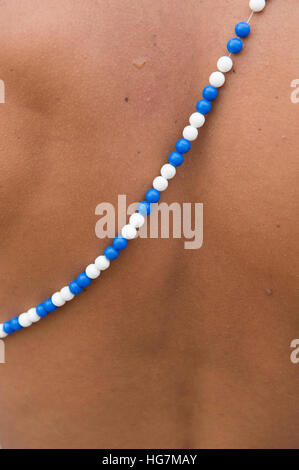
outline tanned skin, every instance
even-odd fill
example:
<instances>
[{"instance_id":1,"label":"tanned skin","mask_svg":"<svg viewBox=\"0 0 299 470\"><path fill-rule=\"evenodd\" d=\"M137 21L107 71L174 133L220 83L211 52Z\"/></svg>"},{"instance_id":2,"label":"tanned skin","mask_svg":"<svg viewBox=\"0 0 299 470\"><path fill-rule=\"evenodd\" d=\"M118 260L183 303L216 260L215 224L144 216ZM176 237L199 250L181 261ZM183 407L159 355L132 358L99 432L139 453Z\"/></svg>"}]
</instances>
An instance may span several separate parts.
<instances>
[{"instance_id":1,"label":"tanned skin","mask_svg":"<svg viewBox=\"0 0 299 470\"><path fill-rule=\"evenodd\" d=\"M7 364L0 364L0 441L3 448L297 448L299 443L299 366L290 362L290 341L299 337L298 104L291 102L291 81L298 78L298 0L268 0L265 11L254 16L251 33L241 54L234 58L234 66L199 137L163 198L163 202L200 202L204 204L204 241L201 250L184 250L184 239L135 239L106 272L75 300L30 328L5 339ZM116 204L118 194L127 194L128 203L140 200L172 150L221 55L236 23L249 17L248 1L231 0L105 0L80 2L72 0L12 0L0 3L1 77L6 87L6 102L0 105L0 201L1 205L0 272L0 321L5 321L36 305L69 282L100 254L108 242L95 236L96 206L104 201Z\"/></svg>"}]
</instances>

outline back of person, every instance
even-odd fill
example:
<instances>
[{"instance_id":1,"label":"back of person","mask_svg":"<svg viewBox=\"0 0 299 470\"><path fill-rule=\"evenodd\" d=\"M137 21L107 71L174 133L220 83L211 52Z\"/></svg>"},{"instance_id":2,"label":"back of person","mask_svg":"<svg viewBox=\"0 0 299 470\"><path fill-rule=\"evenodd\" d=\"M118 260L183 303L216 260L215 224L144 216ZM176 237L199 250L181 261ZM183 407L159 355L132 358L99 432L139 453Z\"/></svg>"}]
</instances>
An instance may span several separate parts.
<instances>
[{"instance_id":1,"label":"back of person","mask_svg":"<svg viewBox=\"0 0 299 470\"><path fill-rule=\"evenodd\" d=\"M137 239L86 292L33 327L12 336L6 341L6 363L0 366L0 395L1 407L0 442L4 448L191 448L298 447L298 367L290 361L290 341L298 336L298 116L299 104L292 103L290 82L298 76L298 1L269 1L265 12L255 15L251 35L242 54L234 58L234 65L205 125L162 201L204 203L203 247L186 251L183 239ZM12 0L0 5L1 75L6 87L6 103L1 105L0 199L1 203L1 322L39 303L68 282L101 252L108 243L95 236L96 206L104 201L117 205L117 195L126 194L128 203L139 201L171 151L221 55L236 23L248 17L248 1L229 0L225 2L164 0L160 3L137 0L76 2L71 0L45 2Z\"/></svg>"}]
</instances>

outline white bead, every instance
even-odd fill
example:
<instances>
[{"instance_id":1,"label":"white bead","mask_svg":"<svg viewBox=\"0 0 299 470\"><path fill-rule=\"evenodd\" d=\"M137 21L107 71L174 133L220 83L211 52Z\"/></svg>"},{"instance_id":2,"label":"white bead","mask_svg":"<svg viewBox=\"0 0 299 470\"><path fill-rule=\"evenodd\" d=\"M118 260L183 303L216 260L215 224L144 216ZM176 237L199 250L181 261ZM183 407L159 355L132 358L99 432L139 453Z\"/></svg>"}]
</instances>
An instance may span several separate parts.
<instances>
[{"instance_id":1,"label":"white bead","mask_svg":"<svg viewBox=\"0 0 299 470\"><path fill-rule=\"evenodd\" d=\"M87 276L91 279L95 279L99 277L100 275L100 271L95 264L91 264L87 266L85 272Z\"/></svg>"},{"instance_id":2,"label":"white bead","mask_svg":"<svg viewBox=\"0 0 299 470\"><path fill-rule=\"evenodd\" d=\"M74 298L74 294L70 291L69 286L64 286L60 291L61 296L65 301L69 301L73 299Z\"/></svg>"},{"instance_id":3,"label":"white bead","mask_svg":"<svg viewBox=\"0 0 299 470\"><path fill-rule=\"evenodd\" d=\"M0 324L0 337L1 339L6 337L7 335L7 333L5 333L3 328L3 324Z\"/></svg>"},{"instance_id":4,"label":"white bead","mask_svg":"<svg viewBox=\"0 0 299 470\"><path fill-rule=\"evenodd\" d=\"M192 126L198 128L203 126L205 122L205 117L203 114L196 112L190 116L189 121L191 125Z\"/></svg>"},{"instance_id":5,"label":"white bead","mask_svg":"<svg viewBox=\"0 0 299 470\"><path fill-rule=\"evenodd\" d=\"M29 309L27 313L28 317L29 318L31 322L35 323L39 321L41 318L36 312L36 308L32 308L30 309Z\"/></svg>"},{"instance_id":6,"label":"white bead","mask_svg":"<svg viewBox=\"0 0 299 470\"><path fill-rule=\"evenodd\" d=\"M18 318L18 322L19 322L21 326L25 328L31 326L32 324L32 322L28 314L28 312L20 314Z\"/></svg>"},{"instance_id":7,"label":"white bead","mask_svg":"<svg viewBox=\"0 0 299 470\"><path fill-rule=\"evenodd\" d=\"M163 191L167 189L168 185L168 180L162 176L157 176L153 181L153 188L159 191Z\"/></svg>"},{"instance_id":8,"label":"white bead","mask_svg":"<svg viewBox=\"0 0 299 470\"><path fill-rule=\"evenodd\" d=\"M223 56L219 58L217 63L217 67L220 72L226 73L230 71L232 69L233 63L232 59L228 56Z\"/></svg>"},{"instance_id":9,"label":"white bead","mask_svg":"<svg viewBox=\"0 0 299 470\"><path fill-rule=\"evenodd\" d=\"M129 221L130 225L131 225L136 228L139 228L143 226L145 222L145 218L142 214L138 213L135 213L131 215Z\"/></svg>"},{"instance_id":10,"label":"white bead","mask_svg":"<svg viewBox=\"0 0 299 470\"><path fill-rule=\"evenodd\" d=\"M130 240L135 238L137 234L137 232L136 228L129 224L128 224L124 226L121 231L122 236L127 239Z\"/></svg>"},{"instance_id":11,"label":"white bead","mask_svg":"<svg viewBox=\"0 0 299 470\"><path fill-rule=\"evenodd\" d=\"M222 86L225 82L225 75L221 72L217 71L212 73L209 78L210 85L215 87L218 88Z\"/></svg>"},{"instance_id":12,"label":"white bead","mask_svg":"<svg viewBox=\"0 0 299 470\"><path fill-rule=\"evenodd\" d=\"M53 294L51 298L52 302L56 307L60 307L64 305L66 301L66 299L62 296L61 292L57 292Z\"/></svg>"},{"instance_id":13,"label":"white bead","mask_svg":"<svg viewBox=\"0 0 299 470\"><path fill-rule=\"evenodd\" d=\"M110 265L110 261L103 255L100 256L96 258L94 263L99 270L102 271L106 270Z\"/></svg>"},{"instance_id":14,"label":"white bead","mask_svg":"<svg viewBox=\"0 0 299 470\"><path fill-rule=\"evenodd\" d=\"M250 9L255 12L259 12L263 10L265 8L266 4L265 0L250 0L249 5Z\"/></svg>"},{"instance_id":15,"label":"white bead","mask_svg":"<svg viewBox=\"0 0 299 470\"><path fill-rule=\"evenodd\" d=\"M160 172L163 177L168 180L173 178L176 174L176 168L172 165L168 163L162 166Z\"/></svg>"},{"instance_id":16,"label":"white bead","mask_svg":"<svg viewBox=\"0 0 299 470\"><path fill-rule=\"evenodd\" d=\"M190 126L186 126L183 131L183 137L189 141L195 141L198 136L198 131L195 126L194 128L192 125L188 125Z\"/></svg>"}]
</instances>

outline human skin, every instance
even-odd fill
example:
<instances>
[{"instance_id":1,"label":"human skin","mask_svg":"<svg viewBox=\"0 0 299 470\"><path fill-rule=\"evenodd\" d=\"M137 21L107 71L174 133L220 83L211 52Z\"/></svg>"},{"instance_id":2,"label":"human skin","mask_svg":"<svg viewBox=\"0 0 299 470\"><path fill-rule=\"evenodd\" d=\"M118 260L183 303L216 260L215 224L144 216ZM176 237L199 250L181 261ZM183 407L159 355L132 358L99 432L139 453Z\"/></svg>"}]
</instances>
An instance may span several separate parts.
<instances>
[{"instance_id":1,"label":"human skin","mask_svg":"<svg viewBox=\"0 0 299 470\"><path fill-rule=\"evenodd\" d=\"M164 202L201 202L204 206L204 243L200 250L184 250L184 239L135 239L114 264L80 296L35 325L5 339L6 363L0 365L0 441L3 448L299 448L299 365L290 362L290 342L299 336L298 112L299 104L291 103L291 81L298 78L298 0L268 1L264 12L254 15L251 33L241 54L234 58L234 66L198 139L163 196ZM1 75L6 87L6 103L0 105L0 216L1 224L0 257L1 300L0 321L5 321L39 303L68 283L100 254L108 242L95 236L95 207L103 201L117 203L117 194L127 194L128 203L140 200L167 158L194 108L237 22L249 18L248 1L173 0L153 1L140 0L72 1L11 0L0 5ZM143 67L133 66L136 61L146 60Z\"/></svg>"}]
</instances>

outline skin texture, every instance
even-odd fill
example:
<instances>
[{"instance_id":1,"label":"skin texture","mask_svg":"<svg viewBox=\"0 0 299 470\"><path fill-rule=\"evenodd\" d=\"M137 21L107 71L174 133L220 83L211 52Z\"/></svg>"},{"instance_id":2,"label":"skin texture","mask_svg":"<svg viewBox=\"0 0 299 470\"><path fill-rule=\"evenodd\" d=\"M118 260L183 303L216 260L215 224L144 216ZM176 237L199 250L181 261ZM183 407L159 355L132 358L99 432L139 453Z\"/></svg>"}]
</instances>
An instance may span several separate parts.
<instances>
[{"instance_id":1,"label":"skin texture","mask_svg":"<svg viewBox=\"0 0 299 470\"><path fill-rule=\"evenodd\" d=\"M240 55L234 58L234 66L206 124L181 169L162 199L166 202L202 202L204 206L204 244L200 250L184 250L184 239L134 240L112 267L71 303L28 330L20 332L6 339L6 364L0 364L0 442L4 448L286 448L299 446L299 366L290 362L290 342L299 336L298 309L299 292L298 207L298 104L291 103L291 81L298 78L298 0L269 0L264 12L253 16L252 33ZM1 57L1 76L6 86L6 103L0 105L0 214L1 228L0 251L0 321L4 321L41 302L70 281L108 245L95 236L95 207L104 200L116 204L118 194L127 194L128 203L139 201L167 158L196 104L218 57L225 54L225 43L232 36L235 23L249 17L247 1L173 0L114 0L77 2L73 0L12 0L0 3Z\"/></svg>"}]
</instances>

